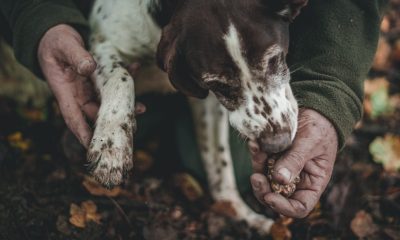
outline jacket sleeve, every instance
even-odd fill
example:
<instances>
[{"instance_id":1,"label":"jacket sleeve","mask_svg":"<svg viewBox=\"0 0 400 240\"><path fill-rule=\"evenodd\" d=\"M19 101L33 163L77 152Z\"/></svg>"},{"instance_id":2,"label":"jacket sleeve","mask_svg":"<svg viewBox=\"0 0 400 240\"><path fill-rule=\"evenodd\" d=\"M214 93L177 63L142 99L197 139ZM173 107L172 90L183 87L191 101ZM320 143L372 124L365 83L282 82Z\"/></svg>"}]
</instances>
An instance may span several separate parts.
<instances>
[{"instance_id":1,"label":"jacket sleeve","mask_svg":"<svg viewBox=\"0 0 400 240\"><path fill-rule=\"evenodd\" d=\"M5 21L6 27L12 31L5 38L11 40L17 60L38 76L42 76L37 57L37 49L41 38L47 30L56 25L64 23L73 26L82 36L86 40L88 33L88 26L86 20L71 0L1 0L0 9L0 13ZM7 30L3 33L7 35Z\"/></svg>"},{"instance_id":2,"label":"jacket sleeve","mask_svg":"<svg viewBox=\"0 0 400 240\"><path fill-rule=\"evenodd\" d=\"M336 128L339 139L339 148L343 147L347 136L351 133L356 123L362 117L363 82L367 75L373 60L377 45L381 19L388 0L311 0L290 28L290 45L288 59L288 63L292 72L292 89L301 107L313 109L319 112L332 122Z\"/></svg>"}]
</instances>

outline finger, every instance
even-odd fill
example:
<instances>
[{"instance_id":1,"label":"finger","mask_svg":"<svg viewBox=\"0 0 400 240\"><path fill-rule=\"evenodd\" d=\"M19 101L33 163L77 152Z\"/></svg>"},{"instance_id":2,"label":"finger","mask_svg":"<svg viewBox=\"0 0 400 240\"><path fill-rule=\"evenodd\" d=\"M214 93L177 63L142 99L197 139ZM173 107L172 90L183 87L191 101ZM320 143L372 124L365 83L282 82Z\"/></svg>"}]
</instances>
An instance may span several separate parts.
<instances>
[{"instance_id":1,"label":"finger","mask_svg":"<svg viewBox=\"0 0 400 240\"><path fill-rule=\"evenodd\" d=\"M256 141L250 140L248 142L248 146L251 154L253 154L253 155L258 153L259 151L260 153L260 148L258 143Z\"/></svg>"},{"instance_id":2,"label":"finger","mask_svg":"<svg viewBox=\"0 0 400 240\"><path fill-rule=\"evenodd\" d=\"M63 51L61 56L65 57L64 58L63 61L67 63L79 74L83 76L89 76L95 71L96 67L96 63L95 61L89 52L84 48L83 43L79 41L79 39L72 38L73 40L66 42L65 50Z\"/></svg>"},{"instance_id":3,"label":"finger","mask_svg":"<svg viewBox=\"0 0 400 240\"><path fill-rule=\"evenodd\" d=\"M280 159L276 161L274 168L273 179L279 183L284 184L288 184L294 180L300 173L303 169L306 162L312 158L312 150L315 146L312 140L302 138L298 138L294 142L292 146Z\"/></svg>"},{"instance_id":4,"label":"finger","mask_svg":"<svg viewBox=\"0 0 400 240\"><path fill-rule=\"evenodd\" d=\"M95 122L97 118L97 116L99 109L99 105L98 103L93 101L91 101L84 103L81 107L81 108L85 115L91 122Z\"/></svg>"},{"instance_id":5,"label":"finger","mask_svg":"<svg viewBox=\"0 0 400 240\"><path fill-rule=\"evenodd\" d=\"M303 218L307 216L312 210L317 203L319 198L318 192L313 191L305 190L299 190L301 191L296 191L294 195L289 199L277 193L269 193L264 196L264 200L266 204L270 206L273 210L283 215L288 217Z\"/></svg>"},{"instance_id":6,"label":"finger","mask_svg":"<svg viewBox=\"0 0 400 240\"><path fill-rule=\"evenodd\" d=\"M271 190L270 185L265 175L259 174L255 173L257 174L253 174L250 179L254 195L260 203L265 204L264 197L266 194L271 193Z\"/></svg>"},{"instance_id":7,"label":"finger","mask_svg":"<svg viewBox=\"0 0 400 240\"><path fill-rule=\"evenodd\" d=\"M88 148L92 135L92 131L87 123L83 114L78 104L73 99L69 98L66 98L58 100L60 108L62 114L66 124L68 127L74 134L85 148Z\"/></svg>"},{"instance_id":8,"label":"finger","mask_svg":"<svg viewBox=\"0 0 400 240\"><path fill-rule=\"evenodd\" d=\"M266 173L266 168L267 154L263 152L260 152L251 156L253 173L267 174Z\"/></svg>"}]
</instances>

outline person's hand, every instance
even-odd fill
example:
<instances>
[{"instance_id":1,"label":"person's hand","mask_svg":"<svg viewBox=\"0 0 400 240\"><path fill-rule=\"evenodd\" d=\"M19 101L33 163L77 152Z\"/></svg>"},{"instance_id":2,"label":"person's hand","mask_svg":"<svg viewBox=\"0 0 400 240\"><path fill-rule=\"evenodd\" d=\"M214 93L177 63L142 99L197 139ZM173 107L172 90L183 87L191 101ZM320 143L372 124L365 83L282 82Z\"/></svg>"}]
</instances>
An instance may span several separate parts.
<instances>
[{"instance_id":1,"label":"person's hand","mask_svg":"<svg viewBox=\"0 0 400 240\"><path fill-rule=\"evenodd\" d=\"M89 78L96 68L96 64L93 58L85 49L84 43L78 32L68 25L61 24L49 29L44 35L39 43L38 52L38 59L43 73L59 105L61 113L68 127L83 145L87 148L92 136L92 131L85 118L95 121L99 107L96 101L95 92L92 83Z\"/></svg>"},{"instance_id":2,"label":"person's hand","mask_svg":"<svg viewBox=\"0 0 400 240\"><path fill-rule=\"evenodd\" d=\"M291 197L287 198L277 193L273 193L266 175L266 164L268 157L265 153L260 152L259 147L256 142L249 142L249 146L252 156L253 174L251 177L251 182L255 196L262 203L270 207L275 211L283 215L290 217L302 218L307 216L313 209L319 200L330 179L336 157L338 145L337 133L334 127L327 119L317 112L309 109L300 110L298 132L290 149L275 163L273 176L273 180L280 184L287 184L293 181L296 176L300 176L300 181L295 192Z\"/></svg>"}]
</instances>

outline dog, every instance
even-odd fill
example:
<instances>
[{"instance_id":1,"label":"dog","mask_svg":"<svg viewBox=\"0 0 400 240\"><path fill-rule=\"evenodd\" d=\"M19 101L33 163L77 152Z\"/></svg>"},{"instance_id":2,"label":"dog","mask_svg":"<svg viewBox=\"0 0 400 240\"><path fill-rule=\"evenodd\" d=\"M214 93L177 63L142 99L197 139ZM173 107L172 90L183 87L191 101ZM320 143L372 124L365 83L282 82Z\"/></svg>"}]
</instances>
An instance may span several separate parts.
<instances>
[{"instance_id":1,"label":"dog","mask_svg":"<svg viewBox=\"0 0 400 240\"><path fill-rule=\"evenodd\" d=\"M241 198L236 185L229 143L229 122L244 138L258 141L263 150L270 153L276 153L284 150L291 144L297 130L298 105L289 84L290 74L285 58L288 51L289 33L289 24L299 13L301 8L307 4L307 0L141 0L96 0L89 18L91 28L90 49L98 65L93 78L101 100L101 104L92 140L87 153L93 176L106 187L120 184L126 174L133 166L133 141L136 124L134 113L135 96L149 92L169 93L177 90L188 96L195 122L197 139L212 196L217 201L230 201L236 212L237 219L244 220L251 226L267 234L274 221L252 211ZM134 80L125 66L133 62L140 62L141 68Z\"/></svg>"}]
</instances>

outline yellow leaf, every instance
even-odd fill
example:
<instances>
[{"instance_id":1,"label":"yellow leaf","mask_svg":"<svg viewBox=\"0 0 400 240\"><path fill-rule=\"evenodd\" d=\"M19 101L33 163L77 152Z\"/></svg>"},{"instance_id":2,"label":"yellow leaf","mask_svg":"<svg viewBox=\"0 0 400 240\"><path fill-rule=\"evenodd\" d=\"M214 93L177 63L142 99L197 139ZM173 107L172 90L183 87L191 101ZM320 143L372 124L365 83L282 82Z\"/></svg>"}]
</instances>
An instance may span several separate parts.
<instances>
[{"instance_id":1,"label":"yellow leaf","mask_svg":"<svg viewBox=\"0 0 400 240\"><path fill-rule=\"evenodd\" d=\"M179 174L175 175L174 180L176 186L180 189L187 199L191 201L195 201L202 197L204 194L203 190L199 183L190 175L186 173L181 173L183 174Z\"/></svg>"},{"instance_id":2,"label":"yellow leaf","mask_svg":"<svg viewBox=\"0 0 400 240\"><path fill-rule=\"evenodd\" d=\"M95 203L93 201L89 200L90 201L85 201L81 203L81 207L76 204L72 203L70 206L70 215L71 215L69 220L71 224L75 226L80 228L84 228L86 227L86 223L90 221L97 222L95 223L100 224L101 216L101 215L97 213L97 207Z\"/></svg>"},{"instance_id":3,"label":"yellow leaf","mask_svg":"<svg viewBox=\"0 0 400 240\"><path fill-rule=\"evenodd\" d=\"M386 171L396 171L400 169L400 137L388 134L383 137L379 137L374 140L369 146L369 150L372 155L375 162L381 163Z\"/></svg>"},{"instance_id":4,"label":"yellow leaf","mask_svg":"<svg viewBox=\"0 0 400 240\"><path fill-rule=\"evenodd\" d=\"M84 228L86 225L86 213L77 205L73 203L70 206L70 213L71 217L69 218L69 222L73 225L80 228Z\"/></svg>"},{"instance_id":5,"label":"yellow leaf","mask_svg":"<svg viewBox=\"0 0 400 240\"><path fill-rule=\"evenodd\" d=\"M144 172L151 168L153 165L154 161L153 157L146 152L141 150L137 150L135 153L135 165L138 170L142 172Z\"/></svg>"},{"instance_id":6,"label":"yellow leaf","mask_svg":"<svg viewBox=\"0 0 400 240\"><path fill-rule=\"evenodd\" d=\"M88 213L96 213L97 211L97 207L93 201L89 200L90 201L85 201L81 203L82 209L83 210Z\"/></svg>"},{"instance_id":7,"label":"yellow leaf","mask_svg":"<svg viewBox=\"0 0 400 240\"><path fill-rule=\"evenodd\" d=\"M20 132L15 132L7 137L7 139L11 146L15 148L22 150L20 151L28 151L31 145L31 141L29 140L24 139L22 133Z\"/></svg>"},{"instance_id":8,"label":"yellow leaf","mask_svg":"<svg viewBox=\"0 0 400 240\"><path fill-rule=\"evenodd\" d=\"M372 218L370 214L369 214L363 210L362 210L357 213L355 217L351 222L351 229L356 236L360 238L365 238L375 233L378 229L378 228L374 223Z\"/></svg>"}]
</instances>

